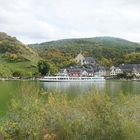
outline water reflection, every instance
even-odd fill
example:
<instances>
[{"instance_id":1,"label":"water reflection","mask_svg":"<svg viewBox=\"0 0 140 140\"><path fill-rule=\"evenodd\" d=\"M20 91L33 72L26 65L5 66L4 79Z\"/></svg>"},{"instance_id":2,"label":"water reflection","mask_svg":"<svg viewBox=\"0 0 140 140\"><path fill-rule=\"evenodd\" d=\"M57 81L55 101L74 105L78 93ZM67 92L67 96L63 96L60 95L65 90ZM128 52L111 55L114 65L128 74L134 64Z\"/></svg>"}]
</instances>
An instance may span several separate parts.
<instances>
[{"instance_id":1,"label":"water reflection","mask_svg":"<svg viewBox=\"0 0 140 140\"><path fill-rule=\"evenodd\" d=\"M113 80L115 81L96 82L95 83L91 82L68 82L47 82L41 83L38 81L0 81L0 115L7 111L8 107L8 105L10 102L12 97L16 96L16 95L21 93L21 89L25 89L25 92L27 87L27 89L34 88L39 90L42 88L49 92L53 92L55 91L63 93L68 95L70 99L80 95L81 94L85 93L91 90L93 91L96 90L100 92L100 93L104 93L104 92L110 95L117 95L121 92L124 94L135 94L140 95L140 82L134 81L119 81Z\"/></svg>"},{"instance_id":2,"label":"water reflection","mask_svg":"<svg viewBox=\"0 0 140 140\"><path fill-rule=\"evenodd\" d=\"M115 95L120 93L127 94L140 94L140 82L128 81L107 81L105 82L94 82L96 83L90 82L58 82L45 82L41 83L41 87L43 87L46 91L51 92L52 90L52 92L56 91L64 93L77 94L77 95L85 93L92 90L96 90L100 92L104 92L110 95Z\"/></svg>"},{"instance_id":3,"label":"water reflection","mask_svg":"<svg viewBox=\"0 0 140 140\"><path fill-rule=\"evenodd\" d=\"M105 88L105 82L94 82L96 83L90 82L85 83L87 82L44 82L42 83L41 83L43 88L48 91L57 91L65 93L71 93L82 94L91 90L93 90L97 89L99 91L103 91Z\"/></svg>"},{"instance_id":4,"label":"water reflection","mask_svg":"<svg viewBox=\"0 0 140 140\"><path fill-rule=\"evenodd\" d=\"M107 91L105 92L111 95L116 95L120 93L122 93L126 95L129 94L140 94L140 82L130 81L107 81L106 84L105 88L106 87L105 91Z\"/></svg>"}]
</instances>

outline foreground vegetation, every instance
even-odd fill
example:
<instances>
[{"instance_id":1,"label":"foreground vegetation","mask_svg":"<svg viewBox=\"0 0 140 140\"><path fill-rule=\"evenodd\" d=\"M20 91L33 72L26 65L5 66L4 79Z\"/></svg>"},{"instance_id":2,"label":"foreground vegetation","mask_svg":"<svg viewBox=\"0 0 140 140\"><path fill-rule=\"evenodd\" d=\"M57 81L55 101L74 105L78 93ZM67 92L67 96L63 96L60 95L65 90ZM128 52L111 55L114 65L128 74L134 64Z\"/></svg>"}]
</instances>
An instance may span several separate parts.
<instances>
[{"instance_id":1,"label":"foreground vegetation","mask_svg":"<svg viewBox=\"0 0 140 140\"><path fill-rule=\"evenodd\" d=\"M0 124L0 138L6 140L140 140L140 96L138 95L136 96L119 94L118 96L112 97L105 94L97 93L96 91L85 94L73 99L70 98L64 94L58 93L50 93L42 92L34 88L28 88L24 87L21 92L19 96L12 99L9 111L4 119L1 119Z\"/></svg>"}]
</instances>

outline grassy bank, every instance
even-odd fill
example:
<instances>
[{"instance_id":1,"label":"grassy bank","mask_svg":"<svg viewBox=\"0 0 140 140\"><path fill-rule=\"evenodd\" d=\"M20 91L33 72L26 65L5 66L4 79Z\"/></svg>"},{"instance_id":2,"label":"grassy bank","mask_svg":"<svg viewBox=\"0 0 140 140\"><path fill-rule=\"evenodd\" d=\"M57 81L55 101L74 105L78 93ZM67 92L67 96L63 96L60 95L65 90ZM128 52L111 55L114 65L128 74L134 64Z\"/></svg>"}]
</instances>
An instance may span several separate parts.
<instances>
[{"instance_id":1,"label":"grassy bank","mask_svg":"<svg viewBox=\"0 0 140 140\"><path fill-rule=\"evenodd\" d=\"M111 97L105 94L100 94L95 91L80 96L76 98L71 100L67 96L63 94L53 93L43 93L36 89L24 87L21 92L20 96L16 97L11 100L11 104L9 110L5 119L1 120L0 132L2 137L7 140L140 140L140 96L125 95L121 94L116 97Z\"/></svg>"}]
</instances>

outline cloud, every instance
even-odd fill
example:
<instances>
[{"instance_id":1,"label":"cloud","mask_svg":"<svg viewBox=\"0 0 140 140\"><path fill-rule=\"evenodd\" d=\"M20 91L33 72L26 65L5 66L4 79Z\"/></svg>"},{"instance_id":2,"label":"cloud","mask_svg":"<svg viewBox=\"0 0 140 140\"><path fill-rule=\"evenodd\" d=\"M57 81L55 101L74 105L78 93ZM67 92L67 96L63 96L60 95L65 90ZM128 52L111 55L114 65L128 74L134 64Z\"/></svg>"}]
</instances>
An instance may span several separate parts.
<instances>
[{"instance_id":1,"label":"cloud","mask_svg":"<svg viewBox=\"0 0 140 140\"><path fill-rule=\"evenodd\" d=\"M132 41L136 41L140 42L140 35L139 37L140 29L139 27L140 23L140 2L137 0L77 0L40 0L0 0L0 31L6 32L11 35L16 37L25 43L30 43L46 41L67 38L83 37L106 36L114 36L127 39Z\"/></svg>"}]
</instances>

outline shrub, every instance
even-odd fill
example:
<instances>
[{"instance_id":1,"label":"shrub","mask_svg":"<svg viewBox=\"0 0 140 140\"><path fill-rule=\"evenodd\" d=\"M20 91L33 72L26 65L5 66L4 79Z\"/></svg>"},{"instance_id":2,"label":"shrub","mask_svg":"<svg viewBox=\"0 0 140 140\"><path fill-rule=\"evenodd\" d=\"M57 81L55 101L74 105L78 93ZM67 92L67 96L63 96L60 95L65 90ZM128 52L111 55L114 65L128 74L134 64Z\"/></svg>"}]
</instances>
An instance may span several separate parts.
<instances>
[{"instance_id":1,"label":"shrub","mask_svg":"<svg viewBox=\"0 0 140 140\"><path fill-rule=\"evenodd\" d=\"M5 139L10 140L37 140L42 139L45 119L46 112L44 110L44 106L39 96L39 92L36 91L36 89L31 89L32 90L26 88L26 92L25 89L22 89L22 94L21 92L20 96L16 97L11 100L11 104L9 112L8 112L6 121L3 124L2 129L1 127ZM31 91L32 93L32 94L30 93ZM34 90L34 92L32 91Z\"/></svg>"},{"instance_id":2,"label":"shrub","mask_svg":"<svg viewBox=\"0 0 140 140\"><path fill-rule=\"evenodd\" d=\"M116 97L115 101L110 97L106 95L103 95L90 93L90 94L85 95L76 99L72 102L67 100L65 96L56 97L52 96L49 97L49 102L47 106L48 113L47 114L48 122L47 120L48 126L47 125L49 131L50 129L50 133L54 133L58 136L58 140L79 140L77 139L84 140L138 140L140 137L140 119L139 114L140 116L140 110L138 110L140 106L139 100L135 97L127 98L129 97L121 96L122 100L118 100L121 98L117 97Z\"/></svg>"},{"instance_id":3,"label":"shrub","mask_svg":"<svg viewBox=\"0 0 140 140\"><path fill-rule=\"evenodd\" d=\"M140 96L120 95L113 97L111 97L105 94L101 94L94 92L89 93L80 96L70 101L67 96L63 94L48 94L45 93L39 94L40 92L35 89L29 90L25 92L25 88L23 88L24 94L21 94L20 98L12 99L10 110L8 114L8 118L5 122L1 129L3 135L14 140L140 140L140 106L139 99L140 101ZM47 99L43 96L47 95Z\"/></svg>"}]
</instances>

